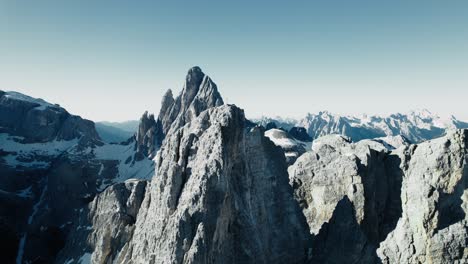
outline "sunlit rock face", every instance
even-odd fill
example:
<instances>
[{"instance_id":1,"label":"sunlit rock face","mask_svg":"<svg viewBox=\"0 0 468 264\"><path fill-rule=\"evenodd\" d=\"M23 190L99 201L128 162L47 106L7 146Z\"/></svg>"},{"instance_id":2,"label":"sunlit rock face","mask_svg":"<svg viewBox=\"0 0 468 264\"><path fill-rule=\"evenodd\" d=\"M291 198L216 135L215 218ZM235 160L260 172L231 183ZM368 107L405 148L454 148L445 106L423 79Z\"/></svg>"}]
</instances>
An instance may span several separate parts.
<instances>
[{"instance_id":1,"label":"sunlit rock face","mask_svg":"<svg viewBox=\"0 0 468 264\"><path fill-rule=\"evenodd\" d=\"M288 184L288 178L284 156L281 150L265 137L259 128L246 129L244 113L235 106L224 106L204 111L200 116L181 128L170 132L157 157L158 169L158 176L152 180L137 218L135 232L127 250L118 259L130 263L301 263L305 261L310 244L308 230L305 220L293 198L292 189Z\"/></svg>"},{"instance_id":2,"label":"sunlit rock face","mask_svg":"<svg viewBox=\"0 0 468 264\"><path fill-rule=\"evenodd\" d=\"M140 160L146 157L153 157L161 145L164 139L171 127L178 128L189 122L205 110L214 107L224 104L222 97L219 93L216 85L209 76L205 75L199 67L193 67L188 71L183 89L179 95L174 99L171 89L164 94L161 104L161 108L156 121L153 115L149 115L146 111L141 118L139 128L136 135L136 145L137 154L136 159Z\"/></svg>"},{"instance_id":3,"label":"sunlit rock face","mask_svg":"<svg viewBox=\"0 0 468 264\"><path fill-rule=\"evenodd\" d=\"M467 141L468 130L457 130L444 137L416 145L403 145L391 151L386 144L368 140L353 143L347 138L335 135L323 137L315 141L310 152L303 154L289 170L291 183L295 190L295 196L307 219L313 239L312 263L464 263L467 259L467 221L466 217L467 183L468 170Z\"/></svg>"},{"instance_id":4,"label":"sunlit rock face","mask_svg":"<svg viewBox=\"0 0 468 264\"><path fill-rule=\"evenodd\" d=\"M468 130L459 130L450 133L444 137L419 144L411 148L408 153L409 157L402 165L405 175L402 186L402 205L403 213L396 227L380 245L378 253L383 263L465 263L468 259L468 219L467 215L468 209L468 156L467 152L468 140Z\"/></svg>"}]
</instances>

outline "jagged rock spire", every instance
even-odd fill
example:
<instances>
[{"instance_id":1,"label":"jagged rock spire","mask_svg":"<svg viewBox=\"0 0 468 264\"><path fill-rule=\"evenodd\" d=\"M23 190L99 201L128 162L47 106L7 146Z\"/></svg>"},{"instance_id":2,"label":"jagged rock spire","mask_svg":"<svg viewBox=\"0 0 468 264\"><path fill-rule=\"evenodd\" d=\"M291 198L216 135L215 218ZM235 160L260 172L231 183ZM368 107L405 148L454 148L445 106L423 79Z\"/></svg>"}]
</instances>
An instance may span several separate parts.
<instances>
[{"instance_id":1,"label":"jagged rock spire","mask_svg":"<svg viewBox=\"0 0 468 264\"><path fill-rule=\"evenodd\" d=\"M224 104L223 100L217 89L216 85L209 76L205 75L199 67L195 66L188 71L183 89L180 94L164 112L164 115L160 115L158 119L161 120L162 130L165 136L173 125L175 130L176 129L181 127L199 115L203 111L212 107L220 106Z\"/></svg>"},{"instance_id":2,"label":"jagged rock spire","mask_svg":"<svg viewBox=\"0 0 468 264\"><path fill-rule=\"evenodd\" d=\"M139 131L136 140L137 157L140 159L146 156L154 156L155 152L159 147L171 128L176 129L181 127L195 118L202 112L212 107L220 106L224 104L223 100L217 89L216 85L198 66L190 68L186 76L184 86L180 94L174 100L172 90L169 89L162 98L161 107L157 120L147 120L149 114L145 113L140 121Z\"/></svg>"},{"instance_id":3,"label":"jagged rock spire","mask_svg":"<svg viewBox=\"0 0 468 264\"><path fill-rule=\"evenodd\" d=\"M141 160L145 157L150 157L155 153L157 146L157 137L158 127L153 114L150 114L146 111L140 119L138 130L136 134L136 143L135 147L136 149L136 153L135 160Z\"/></svg>"}]
</instances>

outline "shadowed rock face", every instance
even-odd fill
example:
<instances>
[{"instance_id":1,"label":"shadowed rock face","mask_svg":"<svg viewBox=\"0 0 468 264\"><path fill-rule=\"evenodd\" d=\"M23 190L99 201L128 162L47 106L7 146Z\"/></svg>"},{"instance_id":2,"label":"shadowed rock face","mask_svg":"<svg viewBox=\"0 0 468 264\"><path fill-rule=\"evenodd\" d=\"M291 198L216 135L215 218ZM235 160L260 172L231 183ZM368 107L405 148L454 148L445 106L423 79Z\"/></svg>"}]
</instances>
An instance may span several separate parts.
<instances>
[{"instance_id":1,"label":"shadowed rock face","mask_svg":"<svg viewBox=\"0 0 468 264\"><path fill-rule=\"evenodd\" d=\"M150 161L135 162L130 164L124 162L134 154L132 146L121 144L103 144L97 134L93 122L81 118L70 114L63 108L40 99L34 98L15 92L0 92L0 238L0 245L11 253L2 258L2 262L7 263L19 262L24 263L52 263L57 254L66 243L68 233L83 208L100 192L111 184L121 182L129 178L144 178L149 172L154 171L154 164Z\"/></svg>"},{"instance_id":2,"label":"shadowed rock face","mask_svg":"<svg viewBox=\"0 0 468 264\"><path fill-rule=\"evenodd\" d=\"M467 152L468 140L468 130L458 130L450 133L445 137L422 143L409 150L409 158L402 165L405 174L402 185L402 205L403 213L396 227L380 245L378 253L384 263L464 263L468 258L468 225L467 221L468 203L468 156Z\"/></svg>"},{"instance_id":3,"label":"shadowed rock face","mask_svg":"<svg viewBox=\"0 0 468 264\"><path fill-rule=\"evenodd\" d=\"M160 126L158 127L153 114L149 115L146 111L140 119L139 127L137 132L135 136L136 136L136 143L135 145L136 149L136 153L135 160L141 160L147 157L152 157L156 152L161 143L157 135L161 135Z\"/></svg>"},{"instance_id":4,"label":"shadowed rock face","mask_svg":"<svg viewBox=\"0 0 468 264\"><path fill-rule=\"evenodd\" d=\"M312 138L307 134L307 130L305 128L301 127L294 127L289 130L289 134L294 138L301 141L306 142L311 142L312 140Z\"/></svg>"},{"instance_id":5,"label":"shadowed rock face","mask_svg":"<svg viewBox=\"0 0 468 264\"><path fill-rule=\"evenodd\" d=\"M398 201L400 197L397 174L391 176L386 170L387 157L389 153L382 144L372 141L362 141L354 144L347 138L336 135L330 135L316 140L312 147L313 151L304 154L289 169L291 183L295 190L295 195L302 208L310 227L310 231L314 236L314 263L339 263L345 260L349 263L368 263L377 259L375 251L379 243L388 232L388 226L395 226L397 221L401 214L401 205ZM339 242L342 238L351 243Z\"/></svg>"},{"instance_id":6,"label":"shadowed rock face","mask_svg":"<svg viewBox=\"0 0 468 264\"><path fill-rule=\"evenodd\" d=\"M18 136L24 137L23 142L47 142L53 140L71 140L77 138L81 138L85 141L94 142L101 141L95 129L93 122L70 114L64 109L56 105L49 104L39 99L35 99L13 92L2 92L0 95L0 133L7 133Z\"/></svg>"},{"instance_id":7,"label":"shadowed rock face","mask_svg":"<svg viewBox=\"0 0 468 264\"><path fill-rule=\"evenodd\" d=\"M468 171L467 162L468 130L459 130L450 133L445 137L415 145L406 146L390 151L383 144L369 140L351 143L349 139L338 136L326 136L315 141L311 151L301 156L294 165L289 168L290 180L295 190L295 195L307 219L313 239L312 263L457 263L468 258L467 243L467 179Z\"/></svg>"},{"instance_id":8,"label":"shadowed rock face","mask_svg":"<svg viewBox=\"0 0 468 264\"><path fill-rule=\"evenodd\" d=\"M141 118L138 132L136 138L137 159L140 160L144 157L148 156L153 157L172 126L176 129L181 127L195 118L202 112L209 108L219 106L224 104L223 100L217 89L216 85L209 77L205 75L199 67L193 67L188 72L184 86L179 96L174 99L171 90L168 90L163 97L159 114L156 122L153 115L148 115L147 111Z\"/></svg>"},{"instance_id":9,"label":"shadowed rock face","mask_svg":"<svg viewBox=\"0 0 468 264\"><path fill-rule=\"evenodd\" d=\"M69 239L66 246L61 252L57 258L56 263L66 263L72 260L78 261L83 256L86 251L94 250L95 254L92 255L91 263L107 263L117 256L114 255L119 252L125 247L126 243L131 237L134 231L136 218L142 202L147 184L146 181L130 180L123 183L119 183L110 187L100 194L83 210L78 219L77 223L70 232Z\"/></svg>"},{"instance_id":10,"label":"shadowed rock face","mask_svg":"<svg viewBox=\"0 0 468 264\"><path fill-rule=\"evenodd\" d=\"M314 237L313 241L312 258L311 263L380 263L375 250L375 246L368 242L367 238L356 219L355 215L356 213L351 202L346 195L344 198L338 202L329 221L323 224L318 234Z\"/></svg>"},{"instance_id":11,"label":"shadowed rock face","mask_svg":"<svg viewBox=\"0 0 468 264\"><path fill-rule=\"evenodd\" d=\"M131 245L132 250L125 260L135 263L147 262L154 263L296 263L305 261L307 250L307 229L300 212L293 199L291 188L287 184L288 179L285 161L280 149L264 137L260 129L245 131L243 111L231 105L208 110L184 127L170 133L158 156L158 177L154 177L137 220L137 227Z\"/></svg>"}]
</instances>

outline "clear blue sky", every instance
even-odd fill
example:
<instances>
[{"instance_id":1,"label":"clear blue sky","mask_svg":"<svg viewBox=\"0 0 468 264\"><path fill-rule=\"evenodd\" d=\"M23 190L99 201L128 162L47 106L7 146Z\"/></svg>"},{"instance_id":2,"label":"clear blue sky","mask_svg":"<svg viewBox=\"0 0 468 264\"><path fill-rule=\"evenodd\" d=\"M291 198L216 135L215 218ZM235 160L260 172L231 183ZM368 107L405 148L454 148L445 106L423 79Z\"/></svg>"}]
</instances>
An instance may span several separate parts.
<instances>
[{"instance_id":1,"label":"clear blue sky","mask_svg":"<svg viewBox=\"0 0 468 264\"><path fill-rule=\"evenodd\" d=\"M124 1L115 0L45 1L0 0L0 90L15 90L62 105L71 112L93 120L105 120L116 121L139 118L144 110L158 112L162 95L169 87L177 93L181 90L186 71L193 65L199 65L217 84L226 101L244 108L248 116L273 115L300 117L309 112L324 110L345 114L365 113L382 114L419 108L427 108L442 115L451 114L468 121L468 1L397 0L391 1L330 0L326 1Z\"/></svg>"}]
</instances>

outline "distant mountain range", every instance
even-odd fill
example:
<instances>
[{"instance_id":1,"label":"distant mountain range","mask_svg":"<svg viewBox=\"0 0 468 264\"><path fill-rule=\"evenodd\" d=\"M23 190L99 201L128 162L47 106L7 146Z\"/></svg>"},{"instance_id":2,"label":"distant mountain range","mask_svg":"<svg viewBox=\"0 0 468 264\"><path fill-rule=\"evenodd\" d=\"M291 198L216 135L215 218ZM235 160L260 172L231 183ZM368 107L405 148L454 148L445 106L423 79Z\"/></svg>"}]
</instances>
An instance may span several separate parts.
<instances>
[{"instance_id":1,"label":"distant mountain range","mask_svg":"<svg viewBox=\"0 0 468 264\"><path fill-rule=\"evenodd\" d=\"M409 113L397 113L386 116L370 115L363 115L357 116L333 114L327 111L322 111L316 114L308 113L305 118L299 119L276 117L263 117L250 120L270 130L274 124L275 128L280 128L288 132L292 127L301 127L305 128L308 135L313 139L330 134L339 134L349 137L354 141L400 135L406 138L413 143L417 143L444 135L447 130L468 128L468 123L460 120L453 116L443 118L436 114L426 109L407 112ZM138 119L121 122L108 122L106 121L96 122L96 129L102 139L106 142L120 142L127 139L136 133L139 123Z\"/></svg>"},{"instance_id":2,"label":"distant mountain range","mask_svg":"<svg viewBox=\"0 0 468 264\"><path fill-rule=\"evenodd\" d=\"M308 114L302 119L298 120L294 119L289 119L264 117L252 120L265 127L270 127L274 125L287 131L294 127L304 127L309 135L314 139L330 134L338 134L346 136L350 138L354 141L384 137L401 135L413 143L417 143L444 135L448 130L455 129L468 128L468 123L459 120L452 116L446 118L442 118L438 115L432 113L428 110L424 109L417 111L412 111L408 113L398 113L387 116L370 116L366 115L356 116L346 116L334 114L327 111L320 112L316 114Z\"/></svg>"},{"instance_id":3,"label":"distant mountain range","mask_svg":"<svg viewBox=\"0 0 468 264\"><path fill-rule=\"evenodd\" d=\"M139 122L138 120L128 120L130 121L118 122L110 122L104 121L100 122L96 122L95 125L97 131L103 141L108 143L115 142L120 142L124 141L133 136L136 132L138 128Z\"/></svg>"}]
</instances>

